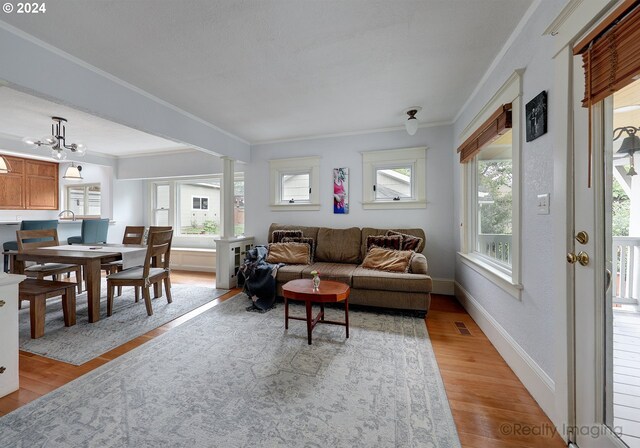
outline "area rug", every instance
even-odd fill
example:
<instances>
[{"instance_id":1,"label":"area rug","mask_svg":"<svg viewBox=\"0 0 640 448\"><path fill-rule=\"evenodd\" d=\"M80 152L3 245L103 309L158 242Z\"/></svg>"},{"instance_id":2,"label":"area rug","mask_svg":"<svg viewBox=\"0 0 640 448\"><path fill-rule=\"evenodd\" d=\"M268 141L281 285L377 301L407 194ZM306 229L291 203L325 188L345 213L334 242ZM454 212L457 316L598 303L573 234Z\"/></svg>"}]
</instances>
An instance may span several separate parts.
<instances>
[{"instance_id":1,"label":"area rug","mask_svg":"<svg viewBox=\"0 0 640 448\"><path fill-rule=\"evenodd\" d=\"M105 365L0 419L0 438L3 447L278 447L410 447L455 448L460 446L442 381L423 319L363 311L350 312L350 339L345 339L344 327L319 325L313 333L313 345L308 346L305 322L291 321L288 332L284 330L282 304L265 314L245 312L249 299L243 295L238 295ZM342 319L342 309L327 309L328 319ZM291 315L304 313L302 306L291 306Z\"/></svg>"},{"instance_id":2,"label":"area rug","mask_svg":"<svg viewBox=\"0 0 640 448\"><path fill-rule=\"evenodd\" d=\"M182 284L173 284L172 289L173 303L168 304L165 295L152 300L154 313L151 317L147 315L143 298L137 304L134 300L134 291L132 287L124 287L122 296L114 298L114 310L111 317L106 317L106 296L101 299L101 320L92 324L88 322L88 314L86 293L79 294L76 299L77 323L71 327L64 327L61 299L48 299L47 305L44 337L36 339L30 339L29 302L23 302L23 309L19 312L20 348L22 350L76 365L80 365L98 356L162 325L228 292L227 290ZM106 294L106 282L103 282L101 291Z\"/></svg>"}]
</instances>

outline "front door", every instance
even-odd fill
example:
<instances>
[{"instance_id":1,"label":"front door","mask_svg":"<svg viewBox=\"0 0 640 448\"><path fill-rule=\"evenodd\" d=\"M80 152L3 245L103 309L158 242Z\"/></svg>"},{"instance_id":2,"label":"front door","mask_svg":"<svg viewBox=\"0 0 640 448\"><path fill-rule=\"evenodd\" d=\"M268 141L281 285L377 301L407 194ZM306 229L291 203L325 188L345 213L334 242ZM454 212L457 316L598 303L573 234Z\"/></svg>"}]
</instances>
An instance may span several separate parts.
<instances>
[{"instance_id":1,"label":"front door","mask_svg":"<svg viewBox=\"0 0 640 448\"><path fill-rule=\"evenodd\" d=\"M580 58L576 57L574 63L574 187L574 218L573 247L568 248L567 261L573 265L575 284L575 424L572 441L581 448L640 447L640 310L637 305L640 279L640 179L635 175L634 158L636 140L635 133L640 125L640 80L635 82L593 106L590 126L588 112L581 103L584 91L584 74ZM591 154L588 148L591 136Z\"/></svg>"}]
</instances>

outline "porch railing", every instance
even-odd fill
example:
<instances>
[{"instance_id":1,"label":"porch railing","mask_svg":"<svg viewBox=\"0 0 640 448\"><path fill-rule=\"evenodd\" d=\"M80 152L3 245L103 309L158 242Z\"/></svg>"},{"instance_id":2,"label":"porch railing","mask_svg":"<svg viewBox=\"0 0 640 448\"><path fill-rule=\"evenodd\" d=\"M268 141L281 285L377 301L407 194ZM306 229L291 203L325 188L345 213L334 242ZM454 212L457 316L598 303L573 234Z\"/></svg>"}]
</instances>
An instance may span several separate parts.
<instances>
[{"instance_id":1,"label":"porch railing","mask_svg":"<svg viewBox=\"0 0 640 448\"><path fill-rule=\"evenodd\" d=\"M511 255L512 235L504 234L479 234L477 237L478 251L483 254L506 264L511 265Z\"/></svg>"},{"instance_id":2,"label":"porch railing","mask_svg":"<svg viewBox=\"0 0 640 448\"><path fill-rule=\"evenodd\" d=\"M640 285L640 237L613 237L612 272L612 286L613 302L621 304L630 304L637 305Z\"/></svg>"}]
</instances>

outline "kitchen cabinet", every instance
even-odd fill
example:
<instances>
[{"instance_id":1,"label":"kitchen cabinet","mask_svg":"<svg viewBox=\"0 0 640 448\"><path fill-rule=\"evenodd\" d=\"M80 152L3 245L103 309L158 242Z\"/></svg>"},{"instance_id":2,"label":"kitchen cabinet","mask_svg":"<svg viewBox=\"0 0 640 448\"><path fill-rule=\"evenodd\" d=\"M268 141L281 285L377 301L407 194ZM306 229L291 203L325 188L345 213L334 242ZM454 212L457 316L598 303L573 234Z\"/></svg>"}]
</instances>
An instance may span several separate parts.
<instances>
[{"instance_id":1,"label":"kitchen cabinet","mask_svg":"<svg viewBox=\"0 0 640 448\"><path fill-rule=\"evenodd\" d=\"M7 174L0 175L0 209L9 210L57 210L59 198L59 169L57 163L9 156L4 156L9 164L11 171Z\"/></svg>"}]
</instances>

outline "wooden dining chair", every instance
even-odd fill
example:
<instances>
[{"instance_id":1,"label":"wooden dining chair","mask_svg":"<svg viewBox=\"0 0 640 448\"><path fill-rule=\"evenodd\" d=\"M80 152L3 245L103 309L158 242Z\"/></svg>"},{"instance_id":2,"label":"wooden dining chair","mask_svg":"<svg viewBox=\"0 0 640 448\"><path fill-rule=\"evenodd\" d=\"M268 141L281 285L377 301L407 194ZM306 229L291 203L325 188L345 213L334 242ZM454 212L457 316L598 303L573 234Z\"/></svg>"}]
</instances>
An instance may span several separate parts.
<instances>
[{"instance_id":1,"label":"wooden dining chair","mask_svg":"<svg viewBox=\"0 0 640 448\"><path fill-rule=\"evenodd\" d=\"M144 240L145 228L144 226L126 226L123 236L122 244L127 244L142 245ZM101 270L105 270L106 276L123 270L123 265L121 260L118 260L101 264ZM139 289L135 287L135 301L139 302ZM118 287L118 296L122 295L122 287Z\"/></svg>"},{"instance_id":2,"label":"wooden dining chair","mask_svg":"<svg viewBox=\"0 0 640 448\"><path fill-rule=\"evenodd\" d=\"M82 293L82 278L80 265L57 263L45 263L30 266L24 269L24 274L28 277L40 279L51 276L55 282L58 280L58 276L62 274L74 272L76 280L78 293ZM59 246L58 234L56 229L42 229L40 230L18 230L16 233L17 237L18 251L20 253L26 250L55 246Z\"/></svg>"},{"instance_id":3,"label":"wooden dining chair","mask_svg":"<svg viewBox=\"0 0 640 448\"><path fill-rule=\"evenodd\" d=\"M113 311L114 293L117 286L131 286L143 288L142 289L148 316L152 316L153 312L151 300L150 289L151 285L155 285L164 281L167 300L168 303L172 303L169 265L170 263L170 255L173 230L166 230L164 231L156 231L149 234L147 250L144 266L124 270L112 274L107 277L107 315L111 316ZM155 256L162 261L162 265L157 267L152 267L152 260Z\"/></svg>"},{"instance_id":4,"label":"wooden dining chair","mask_svg":"<svg viewBox=\"0 0 640 448\"><path fill-rule=\"evenodd\" d=\"M148 243L150 235L155 232L162 231L173 230L172 226L150 226L147 236L147 243ZM162 296L162 283L158 283L154 285L154 298ZM155 256L152 260L152 266L157 267L162 265L162 260ZM170 279L169 280L169 287L171 286Z\"/></svg>"}]
</instances>

